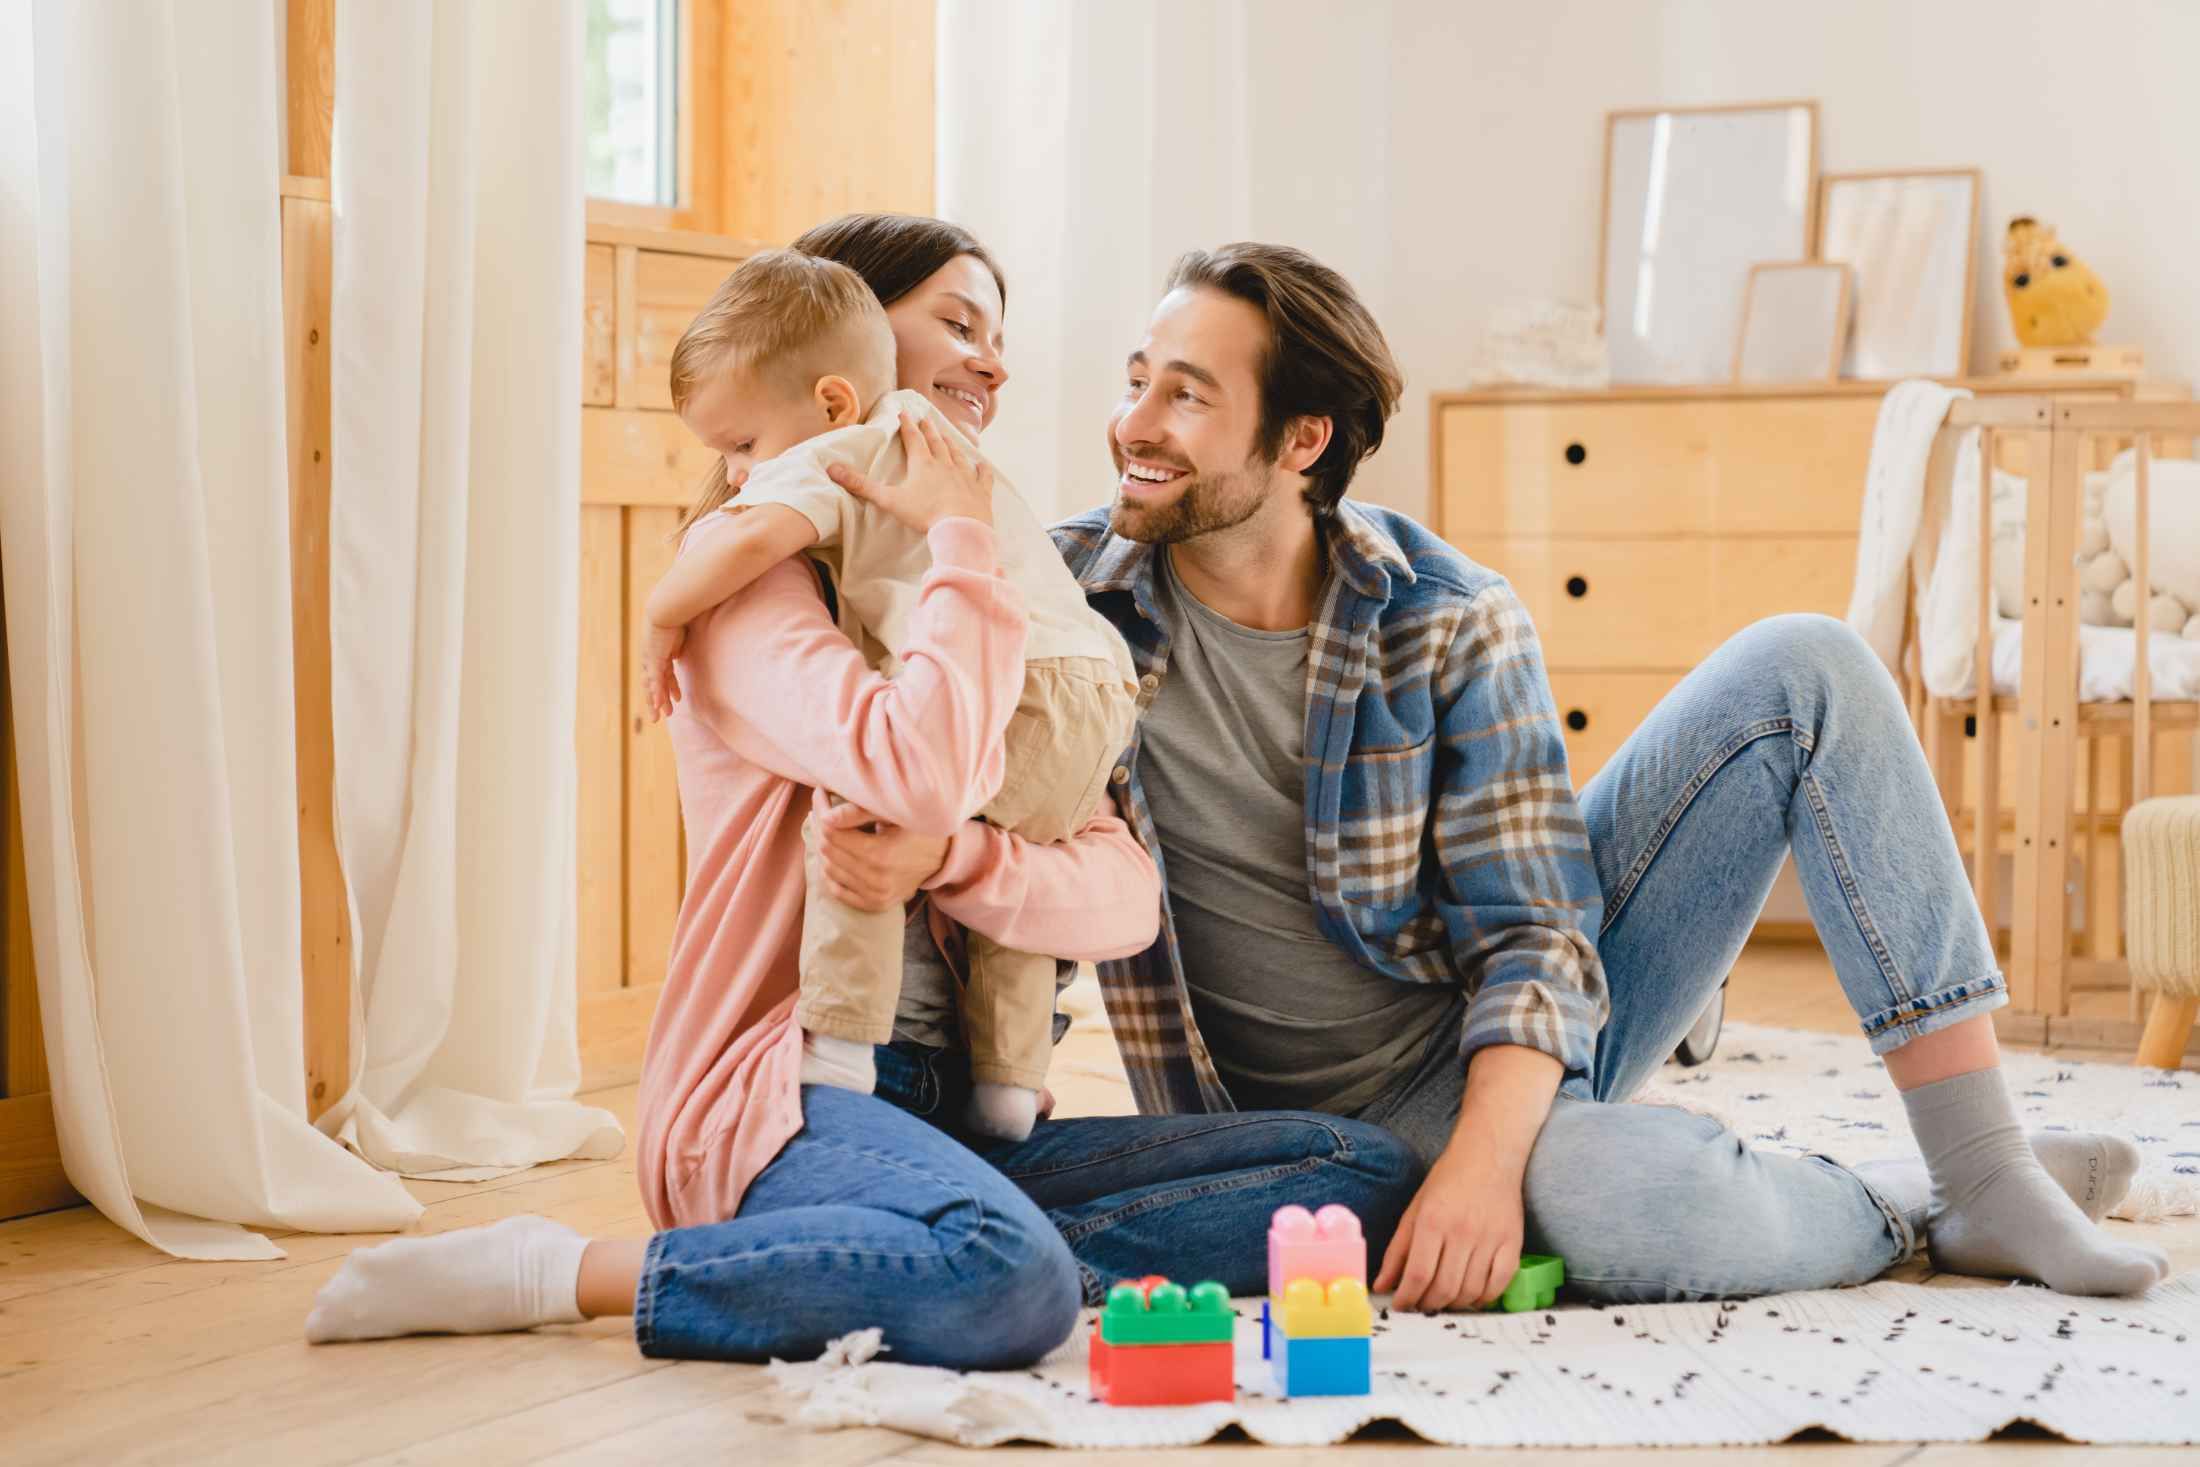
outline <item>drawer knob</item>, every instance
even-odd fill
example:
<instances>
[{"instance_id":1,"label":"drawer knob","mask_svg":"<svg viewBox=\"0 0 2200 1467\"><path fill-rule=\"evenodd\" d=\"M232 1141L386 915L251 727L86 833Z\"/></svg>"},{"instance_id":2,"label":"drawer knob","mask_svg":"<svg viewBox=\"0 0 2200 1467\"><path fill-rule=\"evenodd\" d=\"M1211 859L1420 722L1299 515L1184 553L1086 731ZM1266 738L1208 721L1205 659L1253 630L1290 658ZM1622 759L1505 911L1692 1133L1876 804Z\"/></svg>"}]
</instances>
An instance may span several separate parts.
<instances>
[{"instance_id":1,"label":"drawer knob","mask_svg":"<svg viewBox=\"0 0 2200 1467\"><path fill-rule=\"evenodd\" d=\"M1573 732L1582 732L1587 728L1589 721L1587 714L1579 709L1568 710L1565 716L1566 726Z\"/></svg>"},{"instance_id":2,"label":"drawer knob","mask_svg":"<svg viewBox=\"0 0 2200 1467\"><path fill-rule=\"evenodd\" d=\"M1585 462L1587 456L1585 446L1578 442L1568 443L1564 451L1564 457L1569 465L1578 466Z\"/></svg>"},{"instance_id":3,"label":"drawer knob","mask_svg":"<svg viewBox=\"0 0 2200 1467\"><path fill-rule=\"evenodd\" d=\"M1569 596L1576 599L1584 597L1588 589L1588 582L1582 577L1577 575L1569 578L1565 584L1566 591Z\"/></svg>"}]
</instances>

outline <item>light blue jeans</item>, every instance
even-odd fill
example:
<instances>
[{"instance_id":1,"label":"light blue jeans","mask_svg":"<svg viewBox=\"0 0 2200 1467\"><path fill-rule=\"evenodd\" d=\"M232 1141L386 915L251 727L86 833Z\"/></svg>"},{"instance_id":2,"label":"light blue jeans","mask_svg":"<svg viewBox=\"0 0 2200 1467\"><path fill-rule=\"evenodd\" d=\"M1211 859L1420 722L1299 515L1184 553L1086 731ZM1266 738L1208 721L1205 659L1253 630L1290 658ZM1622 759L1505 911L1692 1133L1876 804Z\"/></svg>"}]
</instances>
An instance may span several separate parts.
<instances>
[{"instance_id":1,"label":"light blue jeans","mask_svg":"<svg viewBox=\"0 0 2200 1467\"><path fill-rule=\"evenodd\" d=\"M1563 1255L1575 1295L1614 1303L1738 1296L1863 1283L1910 1255L1922 1239L1922 1216L1904 1213L1855 1173L1827 1159L1753 1151L1724 1125L1671 1108L1622 1104L1656 1073L1733 968L1784 859L1792 856L1819 936L1875 1054L2003 1005L2008 998L1934 783L1893 680L1859 636L1830 617L1791 615L1760 622L1731 639L1660 704L1581 794L1606 904L1599 944L1612 1000L1591 1071L1568 1076L1533 1152L1524 1185L1528 1250ZM1361 1113L1431 1158L1449 1137L1464 1087L1455 1024L1434 1038L1417 1074Z\"/></svg>"}]
</instances>

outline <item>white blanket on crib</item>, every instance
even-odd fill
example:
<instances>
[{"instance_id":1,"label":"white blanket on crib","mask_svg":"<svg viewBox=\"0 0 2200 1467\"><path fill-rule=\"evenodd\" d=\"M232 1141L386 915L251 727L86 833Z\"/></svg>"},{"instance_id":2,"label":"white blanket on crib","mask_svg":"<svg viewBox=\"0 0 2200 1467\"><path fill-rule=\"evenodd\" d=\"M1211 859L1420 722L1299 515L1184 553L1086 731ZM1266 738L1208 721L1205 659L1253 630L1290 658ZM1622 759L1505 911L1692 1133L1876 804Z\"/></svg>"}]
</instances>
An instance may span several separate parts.
<instances>
[{"instance_id":1,"label":"white blanket on crib","mask_svg":"<svg viewBox=\"0 0 2200 1467\"><path fill-rule=\"evenodd\" d=\"M1846 621L1868 642L1890 671L1899 674L1906 598L1911 576L1911 559L1920 528L1926 496L1926 475L1933 441L1954 401L1971 397L1969 391L1915 379L1895 384L1883 399L1876 424L1860 524L1856 571ZM1973 467L1973 520L1975 525L1976 433L1965 436Z\"/></svg>"},{"instance_id":2,"label":"white blanket on crib","mask_svg":"<svg viewBox=\"0 0 2200 1467\"><path fill-rule=\"evenodd\" d=\"M1898 383L1884 399L1875 432L1861 523L1856 577L1847 619L1892 671L1899 671L1905 595L1927 495L1926 473L1932 442L1953 402L1971 394L1928 381ZM1917 590L1918 640L1923 681L1934 697L1974 697L1980 564L1979 530L1980 436L1974 429L1959 439L1949 499L1930 582ZM2080 702L2122 701L2133 697L2137 639L2129 628L2080 626ZM2158 633L2148 639L2153 696L2166 701L2200 700L2200 643ZM2015 694L2021 677L2022 624L1996 615L1992 675L1996 693Z\"/></svg>"}]
</instances>

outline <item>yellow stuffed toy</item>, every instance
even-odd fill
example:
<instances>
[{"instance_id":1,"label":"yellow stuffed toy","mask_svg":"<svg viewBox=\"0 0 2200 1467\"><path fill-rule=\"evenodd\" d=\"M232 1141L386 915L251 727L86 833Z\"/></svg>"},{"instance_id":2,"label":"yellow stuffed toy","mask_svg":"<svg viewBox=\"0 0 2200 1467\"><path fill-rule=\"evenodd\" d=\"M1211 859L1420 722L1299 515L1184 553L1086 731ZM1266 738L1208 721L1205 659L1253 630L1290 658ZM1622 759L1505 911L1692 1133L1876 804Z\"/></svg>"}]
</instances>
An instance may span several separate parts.
<instances>
[{"instance_id":1,"label":"yellow stuffed toy","mask_svg":"<svg viewBox=\"0 0 2200 1467\"><path fill-rule=\"evenodd\" d=\"M2058 240L2054 229L2022 215L2010 221L2004 246L2004 288L2015 336L2026 347L2059 347L2091 344L2093 333L2108 315L2110 296L2093 270L2075 258Z\"/></svg>"}]
</instances>

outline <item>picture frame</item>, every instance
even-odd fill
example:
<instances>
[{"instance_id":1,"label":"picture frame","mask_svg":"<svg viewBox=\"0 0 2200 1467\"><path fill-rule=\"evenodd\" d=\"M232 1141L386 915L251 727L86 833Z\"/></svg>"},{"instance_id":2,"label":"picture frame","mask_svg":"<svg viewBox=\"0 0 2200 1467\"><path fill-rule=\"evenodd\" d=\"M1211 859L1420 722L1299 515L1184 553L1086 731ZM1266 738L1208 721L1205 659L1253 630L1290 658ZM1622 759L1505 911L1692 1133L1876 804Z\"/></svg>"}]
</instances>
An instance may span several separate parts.
<instances>
[{"instance_id":1,"label":"picture frame","mask_svg":"<svg viewBox=\"0 0 2200 1467\"><path fill-rule=\"evenodd\" d=\"M1748 270L1757 261L1811 258L1818 196L1819 104L1811 99L1615 111L1608 113L1599 250L1599 296L1614 383L1719 383L1729 379Z\"/></svg>"},{"instance_id":2,"label":"picture frame","mask_svg":"<svg viewBox=\"0 0 2200 1467\"><path fill-rule=\"evenodd\" d=\"M1846 264L1805 260L1761 263L1751 266L1734 353L1733 381L1742 385L1837 380L1847 348L1852 306L1851 274Z\"/></svg>"},{"instance_id":3,"label":"picture frame","mask_svg":"<svg viewBox=\"0 0 2200 1467\"><path fill-rule=\"evenodd\" d=\"M1821 177L1814 259L1847 264L1853 272L1853 325L1841 375L1864 380L1889 380L1913 376L1960 377L1968 371L1974 322L1982 184L1978 167L1838 172Z\"/></svg>"}]
</instances>

